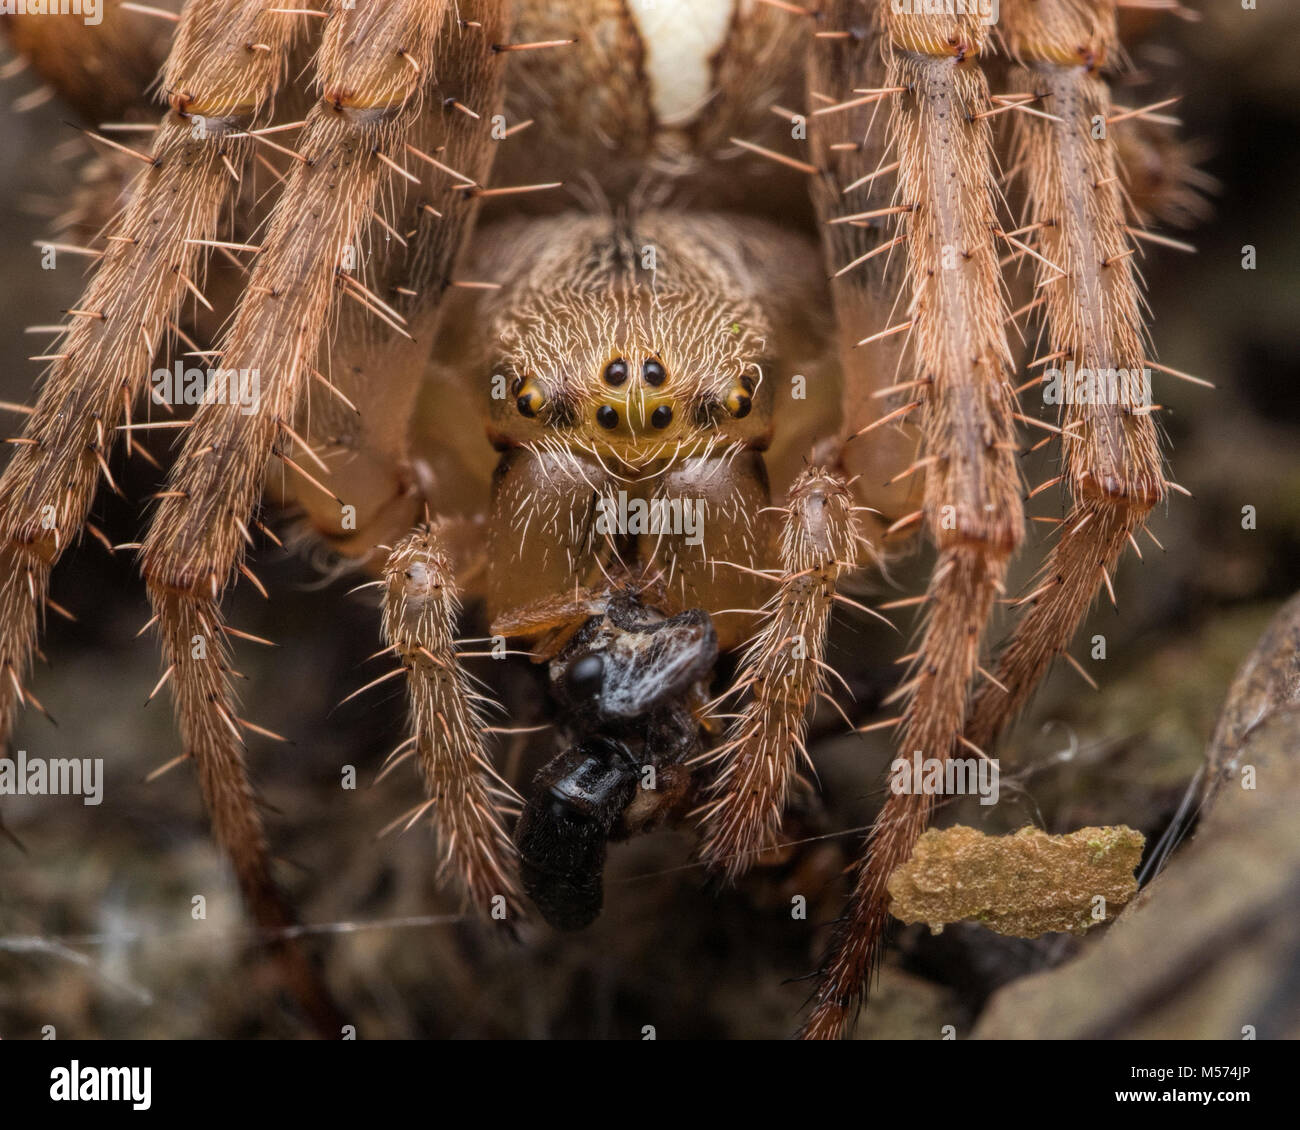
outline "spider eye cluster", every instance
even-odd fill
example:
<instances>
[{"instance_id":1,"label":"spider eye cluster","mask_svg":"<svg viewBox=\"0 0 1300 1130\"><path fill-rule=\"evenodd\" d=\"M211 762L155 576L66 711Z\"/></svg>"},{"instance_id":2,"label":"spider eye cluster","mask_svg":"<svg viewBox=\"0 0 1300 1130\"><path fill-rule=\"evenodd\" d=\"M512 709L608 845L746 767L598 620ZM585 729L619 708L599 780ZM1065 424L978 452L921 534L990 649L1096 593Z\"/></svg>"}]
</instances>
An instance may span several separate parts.
<instances>
[{"instance_id":1,"label":"spider eye cluster","mask_svg":"<svg viewBox=\"0 0 1300 1130\"><path fill-rule=\"evenodd\" d=\"M681 415L680 393L675 397L670 387L670 373L664 361L656 356L645 356L638 361L615 355L600 370L601 391L583 407L559 402L552 404L543 384L534 377L516 377L511 388L517 412L528 419L535 419L549 408L552 423L581 424L583 417L594 423L599 433L653 434L666 431ZM719 407L735 420L746 418L752 410L755 379L744 375L734 383L711 411ZM711 409L703 404L696 408L699 425L708 424Z\"/></svg>"},{"instance_id":2,"label":"spider eye cluster","mask_svg":"<svg viewBox=\"0 0 1300 1130\"><path fill-rule=\"evenodd\" d=\"M633 431L666 429L674 419L674 403L669 395L650 392L664 386L668 380L667 368L658 357L650 356L642 359L639 370L640 381L633 380L634 364L621 356L609 360L602 371L603 382L610 390L621 390L619 395L604 397L594 409L594 420L601 429L612 432L624 427Z\"/></svg>"}]
</instances>

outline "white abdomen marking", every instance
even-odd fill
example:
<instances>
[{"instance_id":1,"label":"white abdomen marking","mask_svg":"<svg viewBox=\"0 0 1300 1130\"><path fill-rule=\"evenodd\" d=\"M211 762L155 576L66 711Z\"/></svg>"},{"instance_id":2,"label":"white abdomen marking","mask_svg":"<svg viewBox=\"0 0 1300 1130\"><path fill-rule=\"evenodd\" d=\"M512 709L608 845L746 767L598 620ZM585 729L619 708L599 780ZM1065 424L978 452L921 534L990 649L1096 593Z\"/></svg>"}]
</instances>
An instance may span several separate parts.
<instances>
[{"instance_id":1,"label":"white abdomen marking","mask_svg":"<svg viewBox=\"0 0 1300 1130\"><path fill-rule=\"evenodd\" d=\"M646 55L645 69L649 82L654 113L662 126L684 126L694 119L706 104L711 93L712 58L723 45L730 27L735 0L626 0L639 29Z\"/></svg>"}]
</instances>

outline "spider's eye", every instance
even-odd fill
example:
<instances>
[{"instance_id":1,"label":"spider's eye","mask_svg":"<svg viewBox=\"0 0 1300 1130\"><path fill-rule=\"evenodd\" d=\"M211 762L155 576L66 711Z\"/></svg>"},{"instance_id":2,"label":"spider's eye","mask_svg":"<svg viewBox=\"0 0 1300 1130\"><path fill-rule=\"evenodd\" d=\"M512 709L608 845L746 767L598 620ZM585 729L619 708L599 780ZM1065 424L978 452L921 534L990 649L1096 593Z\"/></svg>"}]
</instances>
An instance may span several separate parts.
<instances>
[{"instance_id":1,"label":"spider's eye","mask_svg":"<svg viewBox=\"0 0 1300 1130\"><path fill-rule=\"evenodd\" d=\"M752 398L750 394L752 390L752 382L746 383L743 378L741 383L734 385L725 398L723 403L729 414L738 419L746 417L752 409Z\"/></svg>"},{"instance_id":2,"label":"spider's eye","mask_svg":"<svg viewBox=\"0 0 1300 1130\"><path fill-rule=\"evenodd\" d=\"M611 430L617 427L619 422L618 414L616 409L609 405L601 405L596 412L596 420L604 428Z\"/></svg>"},{"instance_id":3,"label":"spider's eye","mask_svg":"<svg viewBox=\"0 0 1300 1130\"><path fill-rule=\"evenodd\" d=\"M604 371L604 378L607 384L614 386L621 385L628 379L629 369L627 362L621 358L609 362Z\"/></svg>"},{"instance_id":4,"label":"spider's eye","mask_svg":"<svg viewBox=\"0 0 1300 1130\"><path fill-rule=\"evenodd\" d=\"M529 418L535 417L541 409L545 402L545 396L540 387L532 378L528 378L519 385L517 390L516 407L520 414Z\"/></svg>"},{"instance_id":5,"label":"spider's eye","mask_svg":"<svg viewBox=\"0 0 1300 1130\"><path fill-rule=\"evenodd\" d=\"M665 428L670 424L673 417L673 411L671 406L667 405L661 405L652 412L650 420L654 428L661 429Z\"/></svg>"},{"instance_id":6,"label":"spider's eye","mask_svg":"<svg viewBox=\"0 0 1300 1130\"><path fill-rule=\"evenodd\" d=\"M603 689L604 661L600 655L592 653L584 656L571 664L565 674L565 686L570 696L575 699L581 699L593 697Z\"/></svg>"},{"instance_id":7,"label":"spider's eye","mask_svg":"<svg viewBox=\"0 0 1300 1130\"><path fill-rule=\"evenodd\" d=\"M651 358L644 361L642 375L645 382L649 385L657 387L663 384L667 378L666 370L659 360Z\"/></svg>"}]
</instances>

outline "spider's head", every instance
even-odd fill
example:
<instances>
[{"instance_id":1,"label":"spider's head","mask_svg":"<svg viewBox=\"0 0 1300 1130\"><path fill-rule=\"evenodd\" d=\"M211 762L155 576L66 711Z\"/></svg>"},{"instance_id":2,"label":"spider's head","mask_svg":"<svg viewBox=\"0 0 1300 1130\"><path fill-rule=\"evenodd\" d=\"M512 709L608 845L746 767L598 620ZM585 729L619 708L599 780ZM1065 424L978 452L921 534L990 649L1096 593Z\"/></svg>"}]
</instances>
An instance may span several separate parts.
<instances>
[{"instance_id":1,"label":"spider's head","mask_svg":"<svg viewBox=\"0 0 1300 1130\"><path fill-rule=\"evenodd\" d=\"M720 445L766 446L771 427L771 387L763 385L768 329L758 305L751 300L735 263L720 262L718 249L683 240L670 245L651 225L633 232L586 218L533 251L535 263L494 298L494 339L497 347L490 429L499 448L551 443L639 465Z\"/></svg>"}]
</instances>

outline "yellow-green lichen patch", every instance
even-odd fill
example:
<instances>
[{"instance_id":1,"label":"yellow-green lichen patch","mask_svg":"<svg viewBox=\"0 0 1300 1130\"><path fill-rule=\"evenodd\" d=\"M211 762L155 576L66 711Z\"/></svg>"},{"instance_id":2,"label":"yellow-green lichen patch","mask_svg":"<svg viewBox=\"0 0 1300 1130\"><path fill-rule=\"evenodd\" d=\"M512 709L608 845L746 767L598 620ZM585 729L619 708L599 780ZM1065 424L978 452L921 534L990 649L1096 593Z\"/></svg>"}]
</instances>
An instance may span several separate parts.
<instances>
[{"instance_id":1,"label":"yellow-green lichen patch","mask_svg":"<svg viewBox=\"0 0 1300 1130\"><path fill-rule=\"evenodd\" d=\"M1004 935L1031 938L1053 931L1080 933L1114 916L1138 890L1134 872L1141 858L1145 837L1126 826L1090 827L1056 836L1028 826L1011 835L989 836L969 827L958 826L943 830L928 830L920 839L910 860L894 871L888 883L892 914L905 923L924 922L937 932L946 924L970 919Z\"/></svg>"}]
</instances>

